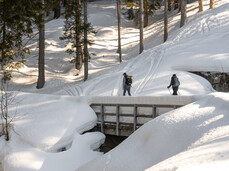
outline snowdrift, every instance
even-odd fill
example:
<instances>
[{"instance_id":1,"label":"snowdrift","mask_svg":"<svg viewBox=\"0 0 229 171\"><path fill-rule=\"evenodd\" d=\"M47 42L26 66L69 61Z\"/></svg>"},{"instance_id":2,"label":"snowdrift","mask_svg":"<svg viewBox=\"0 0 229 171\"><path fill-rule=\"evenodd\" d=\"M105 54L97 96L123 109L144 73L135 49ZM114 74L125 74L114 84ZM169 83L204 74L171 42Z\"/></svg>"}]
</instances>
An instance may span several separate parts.
<instances>
[{"instance_id":1,"label":"snowdrift","mask_svg":"<svg viewBox=\"0 0 229 171\"><path fill-rule=\"evenodd\" d=\"M213 93L193 103L163 115L147 123L141 127L126 140L114 149L102 156L79 169L79 171L97 170L122 171L126 170L139 171L149 168L149 170L168 170L172 169L191 170L208 170L210 165L214 168L229 168L229 149L228 151L229 143L229 94L223 93Z\"/></svg>"},{"instance_id":2,"label":"snowdrift","mask_svg":"<svg viewBox=\"0 0 229 171\"><path fill-rule=\"evenodd\" d=\"M73 170L102 154L102 153L94 151L104 142L105 136L101 133L96 132L92 133L88 133L81 135L80 134L94 127L97 121L97 118L94 112L87 103L87 99L83 98L68 96L62 96L14 92L12 101L14 102L9 107L9 113L13 118L12 127L10 136L10 140L7 144L1 136L0 150L5 170L16 171L53 170L62 171L66 168Z\"/></svg>"}]
</instances>

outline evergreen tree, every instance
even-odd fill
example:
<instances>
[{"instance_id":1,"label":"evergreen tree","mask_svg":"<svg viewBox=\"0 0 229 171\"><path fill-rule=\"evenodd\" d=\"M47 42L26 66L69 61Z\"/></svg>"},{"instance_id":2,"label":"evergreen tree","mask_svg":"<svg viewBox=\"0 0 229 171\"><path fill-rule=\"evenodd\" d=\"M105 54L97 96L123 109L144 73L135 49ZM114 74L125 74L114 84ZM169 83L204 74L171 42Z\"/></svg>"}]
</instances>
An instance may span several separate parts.
<instances>
[{"instance_id":1,"label":"evergreen tree","mask_svg":"<svg viewBox=\"0 0 229 171\"><path fill-rule=\"evenodd\" d=\"M44 4L44 0L40 0L41 6L42 4L40 11L40 15L42 19L42 20L39 26L39 51L38 68L38 74L37 89L43 88L43 87L45 83L45 23L44 19L45 15Z\"/></svg>"},{"instance_id":2,"label":"evergreen tree","mask_svg":"<svg viewBox=\"0 0 229 171\"><path fill-rule=\"evenodd\" d=\"M80 70L82 66L82 39L83 29L81 17L81 4L80 0L73 0L69 1L66 7L65 16L66 22L65 20L64 31L64 35L59 39L63 40L67 40L67 42L72 44L71 47L72 48L67 49L67 53L71 54L75 53L75 56L73 62L75 62L75 68L78 70Z\"/></svg>"},{"instance_id":3,"label":"evergreen tree","mask_svg":"<svg viewBox=\"0 0 229 171\"><path fill-rule=\"evenodd\" d=\"M203 10L203 0L198 0L199 6L199 12L202 12Z\"/></svg>"},{"instance_id":4,"label":"evergreen tree","mask_svg":"<svg viewBox=\"0 0 229 171\"><path fill-rule=\"evenodd\" d=\"M127 18L130 20L134 20L136 28L139 24L139 11L140 13L139 1L135 0L125 0L125 4L127 8L127 11L123 14L127 14ZM161 8L161 4L162 0L143 0L144 16L144 27L148 26L148 19L149 15L153 15L155 10L159 9Z\"/></svg>"},{"instance_id":5,"label":"evergreen tree","mask_svg":"<svg viewBox=\"0 0 229 171\"><path fill-rule=\"evenodd\" d=\"M172 0L168 0L168 10L171 11L172 7Z\"/></svg>"},{"instance_id":6,"label":"evergreen tree","mask_svg":"<svg viewBox=\"0 0 229 171\"><path fill-rule=\"evenodd\" d=\"M87 27L88 23L87 14L87 0L84 0L84 80L85 82L88 78L88 60L89 56L88 49L88 40Z\"/></svg>"},{"instance_id":7,"label":"evergreen tree","mask_svg":"<svg viewBox=\"0 0 229 171\"><path fill-rule=\"evenodd\" d=\"M140 11L139 22L140 36L140 47L139 54L143 52L144 48L144 44L143 31L143 0L139 0L139 5Z\"/></svg>"},{"instance_id":8,"label":"evergreen tree","mask_svg":"<svg viewBox=\"0 0 229 171\"><path fill-rule=\"evenodd\" d=\"M10 71L13 69L18 69L22 66L25 61L25 54L30 52L24 43L23 38L30 37L30 35L33 31L32 30L33 23L39 22L39 17L37 13L40 6L35 0L1 0L0 3L0 61L1 69L0 73L1 79L1 114L3 121L4 129L4 133L6 136L6 140L9 140L9 127L10 121L8 118L8 97L7 93L8 83L12 76Z\"/></svg>"},{"instance_id":9,"label":"evergreen tree","mask_svg":"<svg viewBox=\"0 0 229 171\"><path fill-rule=\"evenodd\" d=\"M23 42L23 38L29 37L32 32L33 23L37 22L38 23L40 22L39 17L37 13L40 6L36 1L28 0L2 0L0 3L0 54L1 70L6 69L7 66L13 67L17 67L24 63L24 58L26 53L30 53L29 49L26 46ZM13 62L17 59L13 66L12 62Z\"/></svg>"},{"instance_id":10,"label":"evergreen tree","mask_svg":"<svg viewBox=\"0 0 229 171\"><path fill-rule=\"evenodd\" d=\"M183 27L184 24L186 24L186 8L187 0L181 0L181 18L180 27Z\"/></svg>"},{"instance_id":11,"label":"evergreen tree","mask_svg":"<svg viewBox=\"0 0 229 171\"><path fill-rule=\"evenodd\" d=\"M215 7L215 0L210 0L210 9L216 8Z\"/></svg>"},{"instance_id":12,"label":"evergreen tree","mask_svg":"<svg viewBox=\"0 0 229 171\"><path fill-rule=\"evenodd\" d=\"M83 58L83 49L82 49L84 42L84 38L83 34L86 29L88 34L89 33L96 33L91 26L90 23L84 24L81 18L82 9L80 0L71 0L66 4L65 17L64 33L62 37L59 38L62 40L66 40L66 44L71 43L71 47L67 49L67 53L71 54L75 53L74 59L71 61L75 63L75 69L80 70L82 66ZM86 39L86 41L88 45L92 45L93 41L91 40ZM87 55L89 55L88 57L90 58L90 54Z\"/></svg>"},{"instance_id":13,"label":"evergreen tree","mask_svg":"<svg viewBox=\"0 0 229 171\"><path fill-rule=\"evenodd\" d=\"M54 10L53 8L54 12L54 19L58 19L60 17L61 13L61 1L60 0L56 0L55 3Z\"/></svg>"},{"instance_id":14,"label":"evergreen tree","mask_svg":"<svg viewBox=\"0 0 229 171\"><path fill-rule=\"evenodd\" d=\"M148 21L149 11L148 7L149 9L148 0L144 0L143 4L144 3L143 5L144 9L144 27L147 27L148 25Z\"/></svg>"},{"instance_id":15,"label":"evergreen tree","mask_svg":"<svg viewBox=\"0 0 229 171\"><path fill-rule=\"evenodd\" d=\"M168 1L166 0L164 0L164 42L167 40L168 36Z\"/></svg>"},{"instance_id":16,"label":"evergreen tree","mask_svg":"<svg viewBox=\"0 0 229 171\"><path fill-rule=\"evenodd\" d=\"M118 48L119 58L120 64L122 62L122 58L121 43L121 31L120 24L121 26L120 22L121 24L120 13L120 4L121 4L120 0L117 0L117 11L118 25Z\"/></svg>"},{"instance_id":17,"label":"evergreen tree","mask_svg":"<svg viewBox=\"0 0 229 171\"><path fill-rule=\"evenodd\" d=\"M179 1L178 0L174 0L174 10L178 9L178 3Z\"/></svg>"}]
</instances>

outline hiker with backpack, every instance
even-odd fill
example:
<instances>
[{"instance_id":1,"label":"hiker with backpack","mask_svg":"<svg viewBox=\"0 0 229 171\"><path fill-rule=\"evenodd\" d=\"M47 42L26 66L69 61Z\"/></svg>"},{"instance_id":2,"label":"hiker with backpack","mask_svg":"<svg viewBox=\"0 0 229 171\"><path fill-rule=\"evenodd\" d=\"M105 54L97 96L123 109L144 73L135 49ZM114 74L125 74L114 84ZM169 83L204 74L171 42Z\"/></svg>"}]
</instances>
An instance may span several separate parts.
<instances>
[{"instance_id":1,"label":"hiker with backpack","mask_svg":"<svg viewBox=\"0 0 229 171\"><path fill-rule=\"evenodd\" d=\"M130 90L132 82L132 76L129 76L125 73L123 73L123 96L125 96L127 90L129 96L131 96Z\"/></svg>"},{"instance_id":2,"label":"hiker with backpack","mask_svg":"<svg viewBox=\"0 0 229 171\"><path fill-rule=\"evenodd\" d=\"M167 87L168 89L172 86L173 91L173 95L179 95L177 94L180 83L178 77L177 78L176 74L173 74L172 78L171 76L171 81L169 86Z\"/></svg>"}]
</instances>

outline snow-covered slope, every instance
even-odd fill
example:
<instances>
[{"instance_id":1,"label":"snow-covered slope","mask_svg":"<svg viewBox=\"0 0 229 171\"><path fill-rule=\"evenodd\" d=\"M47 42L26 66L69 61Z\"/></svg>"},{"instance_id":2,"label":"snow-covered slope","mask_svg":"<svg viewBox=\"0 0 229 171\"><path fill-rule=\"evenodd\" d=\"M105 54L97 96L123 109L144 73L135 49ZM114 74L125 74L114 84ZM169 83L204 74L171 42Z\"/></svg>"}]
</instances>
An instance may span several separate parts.
<instances>
[{"instance_id":1,"label":"snow-covered slope","mask_svg":"<svg viewBox=\"0 0 229 171\"><path fill-rule=\"evenodd\" d=\"M118 146L109 152L79 169L79 171L97 170L118 171L130 170L133 171L138 171L150 168L149 170L198 170L214 170L219 169L224 170L229 167L229 111L228 105L229 101L229 94L223 93L213 93L193 103L163 115L145 124Z\"/></svg>"},{"instance_id":2,"label":"snow-covered slope","mask_svg":"<svg viewBox=\"0 0 229 171\"><path fill-rule=\"evenodd\" d=\"M146 51L140 55L131 60L126 63L122 64L103 75L87 82L69 89L73 95L97 95L118 96L122 94L122 73L127 72L127 74L132 75L134 80L132 91L134 96L143 95L163 95L168 94L168 90L166 88L170 81L170 77L173 73L177 74L181 81L180 92L183 95L198 94L206 94L213 91L210 84L205 80L198 76L187 72L188 71L204 71L229 72L229 50L227 46L229 43L228 34L227 30L229 30L229 5L227 4L216 9L210 10L196 16L182 28L178 30L176 34L172 35L170 39L165 43ZM77 88L77 92L73 90ZM83 92L79 90L83 88Z\"/></svg>"},{"instance_id":3,"label":"snow-covered slope","mask_svg":"<svg viewBox=\"0 0 229 171\"><path fill-rule=\"evenodd\" d=\"M207 94L214 91L208 81L187 71L210 71L229 72L229 51L227 47L229 41L228 37L229 23L229 3L215 9L194 15L192 11L197 3L189 4L189 13L193 16L188 18L188 23L182 28L178 30L179 20L178 14L171 18L171 30L168 41L162 45L162 30L161 21L155 23L145 29L146 47L156 47L145 50L141 55L137 56L138 50L138 29L128 28L129 22L123 20L123 50L124 62L118 65L117 44L117 29L111 21L116 22L115 7L115 1L92 1L89 6L90 11L89 15L95 27L98 31L98 35L94 36L95 44L90 50L98 55L92 59L90 65L90 74L88 82L82 82L82 73L77 77L73 65L68 62L72 59L64 51L64 43L59 40L63 27L63 19L54 20L46 24L46 83L44 89L35 89L37 78L37 42L31 43L33 58L28 59L25 67L16 72L12 81L13 89L32 93L20 93L16 96L18 107L9 107L11 114L18 113L12 122L13 126L10 142L6 143L1 139L0 144L0 156L3 160L5 170L14 171L31 171L38 170L51 171L75 170L90 161L96 159L80 169L83 170L141 170L145 169L154 170L167 169L203 170L210 166L217 168L228 168L228 127L229 123L228 112L228 93L219 93ZM118 96L122 94L121 84L123 71L133 76L134 81L132 89L133 96L169 95L167 88L172 74L176 72L181 82L180 90L181 95L206 95L206 98L174 111L168 113L153 120L142 127L119 146L105 155L94 151L104 140L104 135L100 133L88 133L79 135L84 131L93 127L96 121L96 116L85 100L90 96ZM87 97L70 97L66 95L81 96ZM64 149L68 149L63 152L57 152ZM105 23L100 21L104 19Z\"/></svg>"},{"instance_id":4,"label":"snow-covered slope","mask_svg":"<svg viewBox=\"0 0 229 171\"><path fill-rule=\"evenodd\" d=\"M144 29L145 45L145 52L138 57L139 30L135 28L129 27L132 23L126 20L122 17L122 49L124 62L119 65L117 50L116 1L93 1L88 5L89 20L98 32L97 35L89 35L96 43L88 50L92 53L98 54L92 57L89 68L89 79L85 84L82 80L83 74L83 70L76 76L78 72L74 68L74 64L69 63L72 57L65 53L64 42L58 39L62 36L63 30L64 19L52 20L46 24L46 82L44 88L39 90L36 89L37 73L37 55L38 51L36 38L30 45L32 49L33 57L27 59L26 67L15 73L12 83L15 90L48 94L50 93L79 96L80 95L97 95L116 96L121 95L121 81L123 72L133 75L134 81L132 91L134 96L145 95L163 95L168 94L166 87L169 82L171 74L177 73L181 80L182 84L180 92L185 95L196 94L205 94L213 91L209 83L203 79L185 71L204 71L208 70L215 71L228 71L228 59L226 58L228 51L225 46L228 42L226 30L228 29L228 11L226 6L212 10L207 11L207 4L205 7L205 12L194 15L197 11L198 2L188 4L188 22L183 28L179 29L180 14L173 12L171 15L169 25L169 38L167 43L163 44L163 21L159 20ZM216 6L226 2L222 0L216 2ZM163 10L157 12L160 17ZM191 81L192 86L188 85ZM207 0L203 3L209 3Z\"/></svg>"},{"instance_id":5,"label":"snow-covered slope","mask_svg":"<svg viewBox=\"0 0 229 171\"><path fill-rule=\"evenodd\" d=\"M104 141L105 137L102 133L97 132L80 135L84 132L94 127L97 121L96 115L95 114L88 104L85 98L74 97L70 96L60 96L40 94L24 93L15 93L14 103L9 106L9 113L13 118L10 136L10 141L6 143L1 136L0 151L0 155L3 159L4 169L10 171L31 171L40 170L49 171L51 170L62 171L66 168L73 170L102 154L93 150L98 148ZM67 151L61 153L61 151L67 149Z\"/></svg>"}]
</instances>

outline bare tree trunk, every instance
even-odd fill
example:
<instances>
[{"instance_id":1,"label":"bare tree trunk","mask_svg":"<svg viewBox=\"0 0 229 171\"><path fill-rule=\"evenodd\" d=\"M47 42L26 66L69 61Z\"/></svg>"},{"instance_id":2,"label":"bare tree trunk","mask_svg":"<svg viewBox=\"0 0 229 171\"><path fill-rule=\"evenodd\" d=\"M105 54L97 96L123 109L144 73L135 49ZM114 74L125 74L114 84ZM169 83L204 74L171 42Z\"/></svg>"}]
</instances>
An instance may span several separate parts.
<instances>
[{"instance_id":1,"label":"bare tree trunk","mask_svg":"<svg viewBox=\"0 0 229 171\"><path fill-rule=\"evenodd\" d=\"M43 88L43 87L45 83L45 28L44 17L45 13L43 9L40 12L40 13L42 16L42 20L43 20L41 24L41 27L39 29L39 52L38 69L38 77L37 86L36 88L38 89ZM44 0L41 0L41 2L44 6Z\"/></svg>"},{"instance_id":2,"label":"bare tree trunk","mask_svg":"<svg viewBox=\"0 0 229 171\"><path fill-rule=\"evenodd\" d=\"M148 25L148 1L146 0L144 0L144 27L147 27Z\"/></svg>"},{"instance_id":3,"label":"bare tree trunk","mask_svg":"<svg viewBox=\"0 0 229 171\"><path fill-rule=\"evenodd\" d=\"M181 9L181 18L180 27L183 27L184 24L186 24L186 1L188 0L182 0Z\"/></svg>"},{"instance_id":4,"label":"bare tree trunk","mask_svg":"<svg viewBox=\"0 0 229 171\"><path fill-rule=\"evenodd\" d=\"M215 0L210 0L210 9L216 8L215 7Z\"/></svg>"},{"instance_id":5,"label":"bare tree trunk","mask_svg":"<svg viewBox=\"0 0 229 171\"><path fill-rule=\"evenodd\" d=\"M3 133L5 136L5 140L8 141L9 141L10 137L9 132L9 127L10 125L8 113L8 90L7 92L8 88L8 85L4 79L3 77L1 80L1 118L3 122L2 123Z\"/></svg>"},{"instance_id":6,"label":"bare tree trunk","mask_svg":"<svg viewBox=\"0 0 229 171\"><path fill-rule=\"evenodd\" d=\"M1 81L1 88L0 92L1 98L0 96L1 104L1 113L2 125L3 133L6 137L5 138L7 142L10 139L9 134L8 116L8 112L7 101L8 100L7 96L6 86L5 87L6 83L5 76L6 71L5 70L5 66L7 62L7 57L5 49L5 46L7 46L6 40L7 38L6 33L7 29L6 22L4 21L2 21L3 26L2 33L2 48L0 49L1 53L0 58L1 56L1 69L0 67L2 74L1 72L2 77L0 81ZM8 15L3 11L3 16ZM3 3L4 7L5 9L5 5Z\"/></svg>"},{"instance_id":7,"label":"bare tree trunk","mask_svg":"<svg viewBox=\"0 0 229 171\"><path fill-rule=\"evenodd\" d=\"M74 19L76 19L75 23L77 23L76 28L76 59L75 68L78 70L80 70L82 66L82 53L81 40L80 42L81 35L80 31L81 27L81 4L80 0L77 0L76 18Z\"/></svg>"},{"instance_id":8,"label":"bare tree trunk","mask_svg":"<svg viewBox=\"0 0 229 171\"><path fill-rule=\"evenodd\" d=\"M139 22L140 36L140 52L138 53L142 53L144 49L144 45L143 34L143 0L139 0L140 9L139 18Z\"/></svg>"},{"instance_id":9,"label":"bare tree trunk","mask_svg":"<svg viewBox=\"0 0 229 171\"><path fill-rule=\"evenodd\" d=\"M199 4L199 12L202 12L203 10L203 0L198 0Z\"/></svg>"},{"instance_id":10,"label":"bare tree trunk","mask_svg":"<svg viewBox=\"0 0 229 171\"><path fill-rule=\"evenodd\" d=\"M3 80L1 80L2 83L1 84L2 88L1 86L1 114L4 121L3 124L3 133L6 137L5 136L6 141L9 141L10 137L9 132L10 122L8 114L8 103L9 99L7 98L9 98L8 91L8 84Z\"/></svg>"},{"instance_id":11,"label":"bare tree trunk","mask_svg":"<svg viewBox=\"0 0 229 171\"><path fill-rule=\"evenodd\" d=\"M122 61L122 57L121 42L121 27L120 12L120 0L117 0L117 10L118 24L118 48L119 58L120 64Z\"/></svg>"},{"instance_id":12,"label":"bare tree trunk","mask_svg":"<svg viewBox=\"0 0 229 171\"><path fill-rule=\"evenodd\" d=\"M164 42L167 40L168 36L168 1L166 0L164 0Z\"/></svg>"},{"instance_id":13,"label":"bare tree trunk","mask_svg":"<svg viewBox=\"0 0 229 171\"><path fill-rule=\"evenodd\" d=\"M87 30L88 32L87 26L88 22L87 15L87 0L84 0L84 80L85 82L88 78L88 50L87 35Z\"/></svg>"},{"instance_id":14,"label":"bare tree trunk","mask_svg":"<svg viewBox=\"0 0 229 171\"><path fill-rule=\"evenodd\" d=\"M178 0L179 2L178 7L179 5L179 9L178 12L181 12L182 0Z\"/></svg>"}]
</instances>

